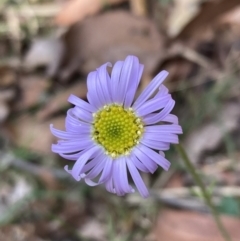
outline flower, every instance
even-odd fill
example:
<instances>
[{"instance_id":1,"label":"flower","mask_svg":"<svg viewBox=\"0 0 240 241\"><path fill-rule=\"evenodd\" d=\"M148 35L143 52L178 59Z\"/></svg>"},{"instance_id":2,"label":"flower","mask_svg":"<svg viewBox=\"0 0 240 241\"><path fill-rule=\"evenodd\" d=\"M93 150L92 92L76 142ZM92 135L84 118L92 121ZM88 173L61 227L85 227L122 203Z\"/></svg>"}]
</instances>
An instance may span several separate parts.
<instances>
[{"instance_id":1,"label":"flower","mask_svg":"<svg viewBox=\"0 0 240 241\"><path fill-rule=\"evenodd\" d=\"M58 143L52 145L52 151L67 159L75 161L71 171L67 165L64 169L78 181L84 179L88 185L93 186L104 184L107 190L120 196L134 192L134 189L129 185L128 176L128 171L134 182L142 197L148 197L149 193L147 188L143 181L139 172L154 173L159 165L165 170L169 169L170 163L164 156L163 151L170 149L170 143L178 143L178 134L182 134L182 129L178 124L178 118L174 115L170 113L174 107L175 103L167 89L162 83L169 73L163 70L155 77L134 102L134 98L143 72L143 66L135 56L128 56L125 60L116 62L114 66L110 77L107 71L107 66L111 67L110 63L104 64L95 71L89 73L87 80L87 85L88 89L87 96L88 102L87 102L71 94L68 101L76 106L68 110L65 125L66 131L57 130L51 125L50 127L52 134L61 139Z\"/></svg>"}]
</instances>

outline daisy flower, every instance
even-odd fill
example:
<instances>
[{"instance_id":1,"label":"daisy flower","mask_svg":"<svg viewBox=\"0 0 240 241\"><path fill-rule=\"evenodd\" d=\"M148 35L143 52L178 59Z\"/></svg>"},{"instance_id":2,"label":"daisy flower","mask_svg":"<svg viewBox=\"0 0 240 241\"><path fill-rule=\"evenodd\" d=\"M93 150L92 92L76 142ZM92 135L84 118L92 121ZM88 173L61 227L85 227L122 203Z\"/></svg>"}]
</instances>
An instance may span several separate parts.
<instances>
[{"instance_id":1,"label":"daisy flower","mask_svg":"<svg viewBox=\"0 0 240 241\"><path fill-rule=\"evenodd\" d=\"M52 151L69 160L75 161L71 170L68 165L63 168L79 182L82 178L90 186L95 186L100 184L104 184L107 190L121 196L135 191L129 183L128 177L131 177L142 197L148 197L149 193L147 188L143 181L139 172L154 173L160 165L165 171L170 168L170 163L164 156L164 151L169 149L171 143L178 143L178 134L182 134L182 129L178 124L178 118L171 113L175 103L167 89L162 83L169 73L165 71L160 72L148 85L134 102L134 98L139 85L143 70L143 66L135 56L128 56L125 60L116 62L112 69L111 76L108 74L107 67L111 67L111 63L104 64L95 71L89 73L87 80L87 102L71 94L68 101L75 106L67 111L66 121L65 123L66 131L55 129L52 124L50 128L53 135L60 139L57 144L52 144Z\"/></svg>"}]
</instances>

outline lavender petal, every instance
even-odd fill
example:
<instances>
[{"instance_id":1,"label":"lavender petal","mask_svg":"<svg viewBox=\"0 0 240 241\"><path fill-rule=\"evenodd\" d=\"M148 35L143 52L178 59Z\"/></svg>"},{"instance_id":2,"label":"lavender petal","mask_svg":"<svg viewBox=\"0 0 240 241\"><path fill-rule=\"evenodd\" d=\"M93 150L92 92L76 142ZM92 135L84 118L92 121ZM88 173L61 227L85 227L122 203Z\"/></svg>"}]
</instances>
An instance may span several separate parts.
<instances>
[{"instance_id":1,"label":"lavender petal","mask_svg":"<svg viewBox=\"0 0 240 241\"><path fill-rule=\"evenodd\" d=\"M132 56L128 56L125 60L123 65L122 70L120 77L119 86L119 97L118 102L120 103L124 103L125 98L128 86L131 79L131 71L133 67L133 58Z\"/></svg>"},{"instance_id":2,"label":"lavender petal","mask_svg":"<svg viewBox=\"0 0 240 241\"><path fill-rule=\"evenodd\" d=\"M169 143L158 141L149 140L145 138L144 138L139 142L146 146L156 150L169 150L170 147L170 143Z\"/></svg>"},{"instance_id":3,"label":"lavender petal","mask_svg":"<svg viewBox=\"0 0 240 241\"><path fill-rule=\"evenodd\" d=\"M80 181L81 177L80 176L82 169L86 163L92 156L95 153L100 149L96 146L94 147L93 148L89 150L80 157L79 158L75 163L72 169L72 176L78 181Z\"/></svg>"},{"instance_id":4,"label":"lavender petal","mask_svg":"<svg viewBox=\"0 0 240 241\"><path fill-rule=\"evenodd\" d=\"M142 72L143 70L143 66L139 64L138 58L131 56L132 67L128 69L129 72L127 76L129 79L128 81L124 80L128 83L126 83L125 95L124 106L125 108L129 108L131 106L135 95L140 81ZM124 78L123 74L122 77ZM128 58L130 58L129 56ZM124 67L123 68L124 70Z\"/></svg>"},{"instance_id":5,"label":"lavender petal","mask_svg":"<svg viewBox=\"0 0 240 241\"><path fill-rule=\"evenodd\" d=\"M78 107L87 111L94 112L98 109L97 108L84 101L76 96L72 94L71 94L68 99L69 102L76 106L78 106Z\"/></svg>"},{"instance_id":6,"label":"lavender petal","mask_svg":"<svg viewBox=\"0 0 240 241\"><path fill-rule=\"evenodd\" d=\"M171 123L176 124L178 124L178 117L172 114L169 114L163 118L162 121Z\"/></svg>"},{"instance_id":7,"label":"lavender petal","mask_svg":"<svg viewBox=\"0 0 240 241\"><path fill-rule=\"evenodd\" d=\"M94 156L92 160L90 161L83 167L82 172L82 173L86 174L84 176L88 175L86 173L88 172L94 167L98 164L99 160L99 159L103 159L105 157L101 156L103 155L103 152L99 152L101 153L98 153L98 155Z\"/></svg>"},{"instance_id":8,"label":"lavender petal","mask_svg":"<svg viewBox=\"0 0 240 241\"><path fill-rule=\"evenodd\" d=\"M122 189L124 193L132 193L133 191L132 187L129 184L127 174L126 162L126 158L124 157L117 160L119 165L119 169L121 174L120 183L121 189Z\"/></svg>"},{"instance_id":9,"label":"lavender petal","mask_svg":"<svg viewBox=\"0 0 240 241\"><path fill-rule=\"evenodd\" d=\"M88 127L92 125L88 123L81 120L75 115L73 109L75 108L72 108L68 110L67 113L66 122L67 122L72 125L75 126L77 126Z\"/></svg>"},{"instance_id":10,"label":"lavender petal","mask_svg":"<svg viewBox=\"0 0 240 241\"><path fill-rule=\"evenodd\" d=\"M103 96L102 89L100 93L99 89L101 89L101 88L98 77L97 71L92 71L94 72L89 73L87 80L88 94L89 99L88 100L91 104L97 107L98 109L105 104L105 100Z\"/></svg>"},{"instance_id":11,"label":"lavender petal","mask_svg":"<svg viewBox=\"0 0 240 241\"><path fill-rule=\"evenodd\" d=\"M119 84L120 78L122 72L122 68L124 63L123 61L117 61L113 67L111 77L111 90L113 101L114 102L120 104L119 100L120 100Z\"/></svg>"},{"instance_id":12,"label":"lavender petal","mask_svg":"<svg viewBox=\"0 0 240 241\"><path fill-rule=\"evenodd\" d=\"M136 114L141 117L164 108L169 101L171 97L171 95L167 94L169 95L162 96L159 98L154 98L146 102L142 105L136 110Z\"/></svg>"},{"instance_id":13,"label":"lavender petal","mask_svg":"<svg viewBox=\"0 0 240 241\"><path fill-rule=\"evenodd\" d=\"M92 144L91 144L86 148L83 150L82 150L79 152L71 154L67 154L59 153L60 156L66 159L71 160L75 160L75 161L82 155L86 152L96 146L95 145L93 142ZM102 151L100 147L99 149L96 153L92 155L92 158L95 158L95 156L99 155Z\"/></svg>"},{"instance_id":14,"label":"lavender petal","mask_svg":"<svg viewBox=\"0 0 240 241\"><path fill-rule=\"evenodd\" d=\"M105 183L105 187L108 192L113 193L114 193L115 195L116 191L113 186L113 179L111 176L110 179Z\"/></svg>"},{"instance_id":15,"label":"lavender petal","mask_svg":"<svg viewBox=\"0 0 240 241\"><path fill-rule=\"evenodd\" d=\"M176 144L180 143L179 142L178 135L174 134L166 133L156 133L158 134L154 133L153 133L148 132L144 133L144 139L147 140L157 141L162 142L166 142Z\"/></svg>"},{"instance_id":16,"label":"lavender petal","mask_svg":"<svg viewBox=\"0 0 240 241\"><path fill-rule=\"evenodd\" d=\"M111 63L107 63L98 68L97 71L98 77L100 85L102 89L102 92L106 102L106 104L110 104L112 101L111 94L110 90L109 85L111 81L111 80L106 68L112 66Z\"/></svg>"},{"instance_id":17,"label":"lavender petal","mask_svg":"<svg viewBox=\"0 0 240 241\"><path fill-rule=\"evenodd\" d=\"M167 171L169 169L170 165L171 165L169 161L162 156L160 155L156 152L147 147L140 144L139 143L141 149L149 158L155 162L165 170Z\"/></svg>"},{"instance_id":18,"label":"lavender petal","mask_svg":"<svg viewBox=\"0 0 240 241\"><path fill-rule=\"evenodd\" d=\"M168 88L164 85L162 83L161 86L160 85L159 90L155 97L156 97L168 94L169 92Z\"/></svg>"},{"instance_id":19,"label":"lavender petal","mask_svg":"<svg viewBox=\"0 0 240 241\"><path fill-rule=\"evenodd\" d=\"M145 132L154 133L165 133L182 134L182 132L183 134L182 129L180 125L173 124L171 125L160 125L146 126L144 129Z\"/></svg>"},{"instance_id":20,"label":"lavender petal","mask_svg":"<svg viewBox=\"0 0 240 241\"><path fill-rule=\"evenodd\" d=\"M82 150L86 148L92 144L92 141L88 139L85 140L80 142L72 141L59 142L58 144L52 144L52 152L57 153L68 153L77 152Z\"/></svg>"},{"instance_id":21,"label":"lavender petal","mask_svg":"<svg viewBox=\"0 0 240 241\"><path fill-rule=\"evenodd\" d=\"M92 123L93 119L93 117L91 113L82 109L78 108L80 107L75 107L72 109L72 113L81 120L88 123Z\"/></svg>"},{"instance_id":22,"label":"lavender petal","mask_svg":"<svg viewBox=\"0 0 240 241\"><path fill-rule=\"evenodd\" d=\"M111 176L112 172L112 168L113 160L109 157L108 156L105 162L105 165L101 176L99 180L99 183L103 183L107 181Z\"/></svg>"},{"instance_id":23,"label":"lavender petal","mask_svg":"<svg viewBox=\"0 0 240 241\"><path fill-rule=\"evenodd\" d=\"M136 186L142 197L147 198L149 195L148 189L147 188L142 179L142 178L139 173L137 169L133 163L132 163L130 159L128 159L127 162L128 169L133 180Z\"/></svg>"},{"instance_id":24,"label":"lavender petal","mask_svg":"<svg viewBox=\"0 0 240 241\"><path fill-rule=\"evenodd\" d=\"M54 125L52 124L50 125L50 129L53 135L61 139L71 140L72 139L77 139L81 138L81 136L89 137L89 135L85 133L83 134L76 132L69 132L56 129L52 126Z\"/></svg>"},{"instance_id":25,"label":"lavender petal","mask_svg":"<svg viewBox=\"0 0 240 241\"><path fill-rule=\"evenodd\" d=\"M93 179L97 177L103 169L105 164L106 158L107 158L103 153L99 158L99 159L97 163L90 172L86 174L85 178L88 179Z\"/></svg>"},{"instance_id":26,"label":"lavender petal","mask_svg":"<svg viewBox=\"0 0 240 241\"><path fill-rule=\"evenodd\" d=\"M148 125L160 122L161 121L171 112L175 104L175 101L174 100L170 100L163 110L162 110L158 113L150 116L150 117L147 116L143 118L144 123L147 125Z\"/></svg>"},{"instance_id":27,"label":"lavender petal","mask_svg":"<svg viewBox=\"0 0 240 241\"><path fill-rule=\"evenodd\" d=\"M141 148L139 148L140 143L139 145L132 150L132 154L136 156L141 162L148 170L149 172L154 173L156 171L157 167L156 163L143 152Z\"/></svg>"},{"instance_id":28,"label":"lavender petal","mask_svg":"<svg viewBox=\"0 0 240 241\"><path fill-rule=\"evenodd\" d=\"M119 196L123 196L124 194L123 190L122 190L120 185L121 175L119 168L119 166L117 161L116 159L113 163L113 182L115 189L117 195Z\"/></svg>"},{"instance_id":29,"label":"lavender petal","mask_svg":"<svg viewBox=\"0 0 240 241\"><path fill-rule=\"evenodd\" d=\"M138 169L142 171L142 172L149 173L149 170L142 164L143 163L139 161L139 159L134 155L132 153L130 157L129 157L132 162Z\"/></svg>"},{"instance_id":30,"label":"lavender petal","mask_svg":"<svg viewBox=\"0 0 240 241\"><path fill-rule=\"evenodd\" d=\"M167 77L168 73L167 71L161 71L150 83L143 92L142 92L133 105L133 108L136 109L144 103L155 91L162 83L165 79Z\"/></svg>"}]
</instances>

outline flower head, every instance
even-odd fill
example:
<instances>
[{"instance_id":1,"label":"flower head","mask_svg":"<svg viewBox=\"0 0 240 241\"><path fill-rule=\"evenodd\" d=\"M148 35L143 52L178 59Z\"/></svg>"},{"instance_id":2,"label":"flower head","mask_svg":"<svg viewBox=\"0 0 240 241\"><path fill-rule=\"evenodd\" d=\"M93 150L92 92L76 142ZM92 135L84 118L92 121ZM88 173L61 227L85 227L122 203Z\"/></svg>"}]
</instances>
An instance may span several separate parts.
<instances>
[{"instance_id":1,"label":"flower head","mask_svg":"<svg viewBox=\"0 0 240 241\"><path fill-rule=\"evenodd\" d=\"M104 64L95 71L89 73L87 80L88 91L87 95L88 103L73 95L69 97L68 101L76 106L68 110L65 124L66 131L57 130L51 125L50 127L53 134L60 139L57 144L52 144L52 151L67 159L75 161L71 171L67 165L64 169L78 181L84 179L88 185L93 186L101 184L105 184L107 190L120 196L134 192L134 189L129 185L128 176L128 171L142 197L147 197L149 193L138 171L154 173L159 165L166 171L170 165L169 161L165 159L163 151L168 150L171 143L178 143L178 134L182 134L182 129L178 124L178 118L174 115L170 114L173 108L175 103L167 89L162 83L169 73L165 71L160 72L150 83L134 102L134 98L143 72L143 66L135 56L128 56L125 60L116 62L114 66L110 77L107 71L107 67L112 65L110 63Z\"/></svg>"}]
</instances>

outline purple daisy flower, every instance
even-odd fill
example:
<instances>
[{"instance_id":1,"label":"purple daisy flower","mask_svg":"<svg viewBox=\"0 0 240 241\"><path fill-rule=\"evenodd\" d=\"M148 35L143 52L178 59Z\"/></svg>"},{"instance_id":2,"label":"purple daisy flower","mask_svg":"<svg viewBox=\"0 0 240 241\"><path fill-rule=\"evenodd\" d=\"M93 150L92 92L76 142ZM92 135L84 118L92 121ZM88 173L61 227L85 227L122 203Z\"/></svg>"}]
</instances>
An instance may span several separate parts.
<instances>
[{"instance_id":1,"label":"purple daisy flower","mask_svg":"<svg viewBox=\"0 0 240 241\"><path fill-rule=\"evenodd\" d=\"M73 95L69 97L68 101L76 106L68 110L65 124L66 131L57 130L51 125L51 132L60 139L57 144L52 144L52 151L67 159L75 161L71 171L67 165L64 169L78 181L84 179L88 185L93 186L104 184L107 190L120 196L134 192L134 189L129 185L128 176L128 171L142 197L149 197L149 192L140 175L139 170L148 173L154 173L159 165L165 170L169 169L170 163L164 156L163 151L168 150L171 143L178 143L178 134L182 134L182 128L178 124L178 118L174 115L170 114L174 106L175 102L172 98L167 89L162 83L169 73L165 71L160 72L150 83L134 102L134 98L143 72L143 66L135 56L128 56L125 60L116 62L114 66L110 77L106 68L112 64L106 63L88 75L87 82L88 91L87 95L88 103Z\"/></svg>"}]
</instances>

